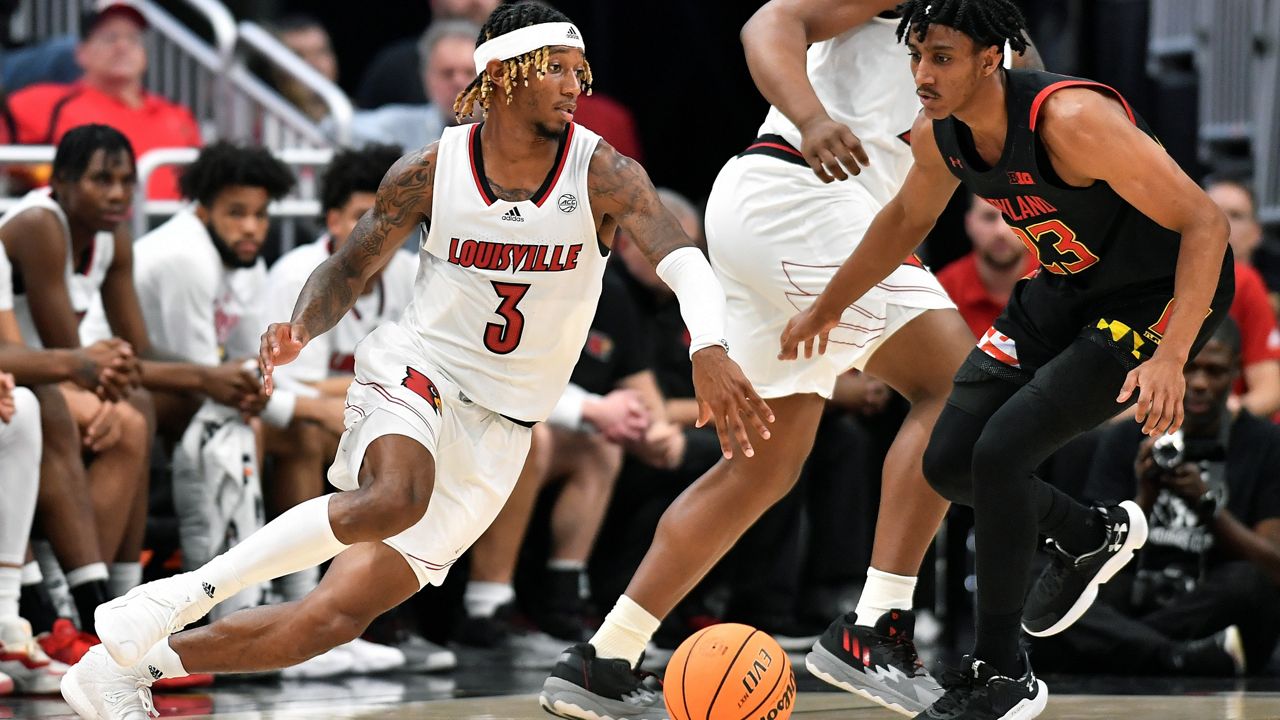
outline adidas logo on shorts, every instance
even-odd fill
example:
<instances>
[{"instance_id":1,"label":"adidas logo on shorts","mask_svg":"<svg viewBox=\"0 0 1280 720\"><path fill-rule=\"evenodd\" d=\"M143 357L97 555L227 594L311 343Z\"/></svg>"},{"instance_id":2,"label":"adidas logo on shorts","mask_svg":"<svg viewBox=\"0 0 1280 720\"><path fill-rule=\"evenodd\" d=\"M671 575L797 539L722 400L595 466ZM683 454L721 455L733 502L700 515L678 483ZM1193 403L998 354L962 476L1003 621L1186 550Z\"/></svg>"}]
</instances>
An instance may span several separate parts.
<instances>
[{"instance_id":1,"label":"adidas logo on shorts","mask_svg":"<svg viewBox=\"0 0 1280 720\"><path fill-rule=\"evenodd\" d=\"M514 222L524 222L524 219L517 208L514 207L506 213L502 215L502 220Z\"/></svg>"}]
</instances>

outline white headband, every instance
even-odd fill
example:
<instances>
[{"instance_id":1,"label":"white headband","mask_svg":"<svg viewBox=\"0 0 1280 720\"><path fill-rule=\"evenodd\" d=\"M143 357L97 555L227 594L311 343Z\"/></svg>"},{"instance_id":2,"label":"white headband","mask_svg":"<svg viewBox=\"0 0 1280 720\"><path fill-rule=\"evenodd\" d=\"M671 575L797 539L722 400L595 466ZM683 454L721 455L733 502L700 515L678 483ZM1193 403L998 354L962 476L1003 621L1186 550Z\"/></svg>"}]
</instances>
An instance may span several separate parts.
<instances>
[{"instance_id":1,"label":"white headband","mask_svg":"<svg viewBox=\"0 0 1280 720\"><path fill-rule=\"evenodd\" d=\"M503 61L546 46L567 46L585 50L585 46L580 31L570 22L551 22L538 24L518 29L496 37L481 44L474 52L474 59L477 75L483 74L489 61L495 59Z\"/></svg>"}]
</instances>

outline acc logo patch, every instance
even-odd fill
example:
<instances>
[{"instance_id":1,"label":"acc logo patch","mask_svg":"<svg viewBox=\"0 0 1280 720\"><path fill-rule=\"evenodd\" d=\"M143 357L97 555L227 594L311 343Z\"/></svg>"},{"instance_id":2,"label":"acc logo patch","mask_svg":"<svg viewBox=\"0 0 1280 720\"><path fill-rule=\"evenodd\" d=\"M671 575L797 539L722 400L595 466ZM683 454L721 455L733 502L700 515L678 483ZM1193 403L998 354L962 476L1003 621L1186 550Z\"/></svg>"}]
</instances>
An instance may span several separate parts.
<instances>
[{"instance_id":1,"label":"acc logo patch","mask_svg":"<svg viewBox=\"0 0 1280 720\"><path fill-rule=\"evenodd\" d=\"M565 213L571 213L578 208L578 200L574 195L565 193L558 198L558 206L559 210Z\"/></svg>"}]
</instances>

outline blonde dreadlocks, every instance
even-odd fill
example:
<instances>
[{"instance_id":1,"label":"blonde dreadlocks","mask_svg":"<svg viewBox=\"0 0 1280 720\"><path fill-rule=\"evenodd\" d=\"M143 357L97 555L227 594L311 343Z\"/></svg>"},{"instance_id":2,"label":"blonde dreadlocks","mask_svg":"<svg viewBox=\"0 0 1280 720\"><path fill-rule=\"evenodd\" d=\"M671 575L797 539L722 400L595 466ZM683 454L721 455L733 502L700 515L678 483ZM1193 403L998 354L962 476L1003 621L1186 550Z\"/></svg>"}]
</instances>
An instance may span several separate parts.
<instances>
[{"instance_id":1,"label":"blonde dreadlocks","mask_svg":"<svg viewBox=\"0 0 1280 720\"><path fill-rule=\"evenodd\" d=\"M488 40L521 28L544 23L570 21L564 14L554 9L536 2L499 6L488 19L482 28L476 43L477 47ZM517 82L527 86L531 77L543 78L549 70L550 47L543 47L503 61L504 71L502 81L507 103L511 102L513 89ZM488 112L497 85L487 71L479 74L459 95L455 101L453 109L458 120L471 116L478 104L484 113ZM592 76L590 66L584 59L583 91L586 95L591 93Z\"/></svg>"}]
</instances>

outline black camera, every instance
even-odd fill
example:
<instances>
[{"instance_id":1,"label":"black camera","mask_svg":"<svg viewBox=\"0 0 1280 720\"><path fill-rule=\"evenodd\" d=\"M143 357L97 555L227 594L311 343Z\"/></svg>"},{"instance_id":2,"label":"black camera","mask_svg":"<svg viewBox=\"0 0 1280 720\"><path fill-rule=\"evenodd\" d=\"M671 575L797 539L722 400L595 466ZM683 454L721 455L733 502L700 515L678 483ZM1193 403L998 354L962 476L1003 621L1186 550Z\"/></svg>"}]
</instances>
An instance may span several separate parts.
<instances>
[{"instance_id":1,"label":"black camera","mask_svg":"<svg viewBox=\"0 0 1280 720\"><path fill-rule=\"evenodd\" d=\"M1152 456L1157 465L1165 470L1174 470L1184 462L1186 458L1184 438L1181 429L1173 433L1166 434L1156 439L1152 447Z\"/></svg>"}]
</instances>

